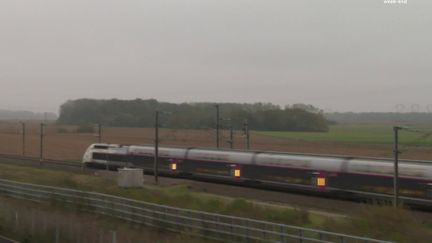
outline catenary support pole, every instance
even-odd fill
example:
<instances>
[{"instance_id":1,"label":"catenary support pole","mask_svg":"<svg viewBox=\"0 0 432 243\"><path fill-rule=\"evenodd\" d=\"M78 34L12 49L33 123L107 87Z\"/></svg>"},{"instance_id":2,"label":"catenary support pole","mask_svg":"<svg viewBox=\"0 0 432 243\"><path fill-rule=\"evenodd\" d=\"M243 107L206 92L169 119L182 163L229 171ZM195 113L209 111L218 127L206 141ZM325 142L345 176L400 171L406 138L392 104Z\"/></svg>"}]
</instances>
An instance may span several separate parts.
<instances>
[{"instance_id":1,"label":"catenary support pole","mask_svg":"<svg viewBox=\"0 0 432 243\"><path fill-rule=\"evenodd\" d=\"M400 152L398 148L399 138L398 138L400 127L393 127L394 135L394 181L394 203L393 201L394 207L398 207L399 203L399 178L398 164L399 154Z\"/></svg>"},{"instance_id":2,"label":"catenary support pole","mask_svg":"<svg viewBox=\"0 0 432 243\"><path fill-rule=\"evenodd\" d=\"M154 164L154 179L156 184L158 184L158 156L159 138L159 111L155 111L155 139Z\"/></svg>"},{"instance_id":3,"label":"catenary support pole","mask_svg":"<svg viewBox=\"0 0 432 243\"><path fill-rule=\"evenodd\" d=\"M22 122L22 155L25 156L26 138L26 126L25 122Z\"/></svg>"},{"instance_id":4,"label":"catenary support pole","mask_svg":"<svg viewBox=\"0 0 432 243\"><path fill-rule=\"evenodd\" d=\"M216 147L219 148L219 124L220 120L219 115L219 104L217 104L215 105L216 109Z\"/></svg>"},{"instance_id":5,"label":"catenary support pole","mask_svg":"<svg viewBox=\"0 0 432 243\"><path fill-rule=\"evenodd\" d=\"M41 123L40 126L40 142L39 155L40 165L42 165L43 158L43 154L44 138L44 123Z\"/></svg>"},{"instance_id":6,"label":"catenary support pole","mask_svg":"<svg viewBox=\"0 0 432 243\"><path fill-rule=\"evenodd\" d=\"M232 121L231 119L230 126L230 149L233 149L234 147L234 134Z\"/></svg>"},{"instance_id":7,"label":"catenary support pole","mask_svg":"<svg viewBox=\"0 0 432 243\"><path fill-rule=\"evenodd\" d=\"M250 148L250 139L249 128L248 121L246 118L244 121L244 131L246 138L246 149L249 150Z\"/></svg>"},{"instance_id":8,"label":"catenary support pole","mask_svg":"<svg viewBox=\"0 0 432 243\"><path fill-rule=\"evenodd\" d=\"M98 125L98 143L101 143L102 141L102 125L100 122Z\"/></svg>"}]
</instances>

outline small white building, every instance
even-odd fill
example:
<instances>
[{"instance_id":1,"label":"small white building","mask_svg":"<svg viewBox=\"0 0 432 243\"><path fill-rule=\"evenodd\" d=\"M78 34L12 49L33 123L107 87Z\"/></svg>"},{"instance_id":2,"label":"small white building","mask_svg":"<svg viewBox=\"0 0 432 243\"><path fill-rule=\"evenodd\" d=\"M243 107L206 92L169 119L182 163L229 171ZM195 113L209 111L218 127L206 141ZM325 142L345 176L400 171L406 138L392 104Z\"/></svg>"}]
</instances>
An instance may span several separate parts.
<instances>
[{"instance_id":1,"label":"small white building","mask_svg":"<svg viewBox=\"0 0 432 243\"><path fill-rule=\"evenodd\" d=\"M143 169L129 168L120 168L122 169L118 169L118 177L117 179L119 188L120 187L127 188L138 187L142 187L144 182Z\"/></svg>"}]
</instances>

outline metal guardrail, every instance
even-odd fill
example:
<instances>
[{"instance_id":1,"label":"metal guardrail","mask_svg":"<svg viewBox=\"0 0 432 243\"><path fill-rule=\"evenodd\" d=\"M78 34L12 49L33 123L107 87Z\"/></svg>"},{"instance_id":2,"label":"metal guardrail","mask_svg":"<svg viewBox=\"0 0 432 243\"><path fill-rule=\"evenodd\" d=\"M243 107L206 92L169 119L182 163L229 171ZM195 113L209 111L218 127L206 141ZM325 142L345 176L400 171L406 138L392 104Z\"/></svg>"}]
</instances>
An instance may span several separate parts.
<instances>
[{"instance_id":1,"label":"metal guardrail","mask_svg":"<svg viewBox=\"0 0 432 243\"><path fill-rule=\"evenodd\" d=\"M172 231L183 232L200 236L205 238L229 242L320 242L324 243L333 242L342 242L346 243L355 242L386 243L389 242L368 238L330 232L251 219L172 207L104 194L56 187L31 184L0 179L0 193L20 199L58 203L72 204L77 206L81 209L95 213L106 215L137 223L161 228Z\"/></svg>"},{"instance_id":2,"label":"metal guardrail","mask_svg":"<svg viewBox=\"0 0 432 243\"><path fill-rule=\"evenodd\" d=\"M0 235L0 243L18 243L18 241L15 241L13 240Z\"/></svg>"}]
</instances>

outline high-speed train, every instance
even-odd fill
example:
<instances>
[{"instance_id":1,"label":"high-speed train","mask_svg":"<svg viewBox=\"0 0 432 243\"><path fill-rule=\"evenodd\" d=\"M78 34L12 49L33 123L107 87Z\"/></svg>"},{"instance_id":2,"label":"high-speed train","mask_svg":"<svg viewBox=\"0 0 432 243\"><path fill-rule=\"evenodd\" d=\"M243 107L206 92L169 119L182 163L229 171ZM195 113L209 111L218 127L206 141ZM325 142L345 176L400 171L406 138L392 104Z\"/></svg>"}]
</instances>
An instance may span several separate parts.
<instances>
[{"instance_id":1,"label":"high-speed train","mask_svg":"<svg viewBox=\"0 0 432 243\"><path fill-rule=\"evenodd\" d=\"M393 184L394 166L393 161L389 160L372 158L354 158L339 156L327 156L270 152L246 151L173 147L160 147L158 151L158 165L160 173L169 174L173 176L178 176L217 180L231 183L263 185L268 187L315 191L319 193L332 192L349 192L356 191L392 194L393 190ZM128 145L106 144L93 144L88 147L83 157L83 162L86 166L93 167L115 168L122 167L137 167L149 172L153 172L155 149L153 145ZM432 198L432 161L399 161L399 175L400 195L409 197L424 198Z\"/></svg>"}]
</instances>

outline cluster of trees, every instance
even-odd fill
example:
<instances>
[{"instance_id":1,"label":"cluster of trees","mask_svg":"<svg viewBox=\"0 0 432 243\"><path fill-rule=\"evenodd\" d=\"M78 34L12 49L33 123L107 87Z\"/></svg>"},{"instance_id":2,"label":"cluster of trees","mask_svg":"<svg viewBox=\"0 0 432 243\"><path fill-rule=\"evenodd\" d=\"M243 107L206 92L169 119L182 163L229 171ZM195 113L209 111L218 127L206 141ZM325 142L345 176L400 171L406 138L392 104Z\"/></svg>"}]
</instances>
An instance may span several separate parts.
<instances>
[{"instance_id":1,"label":"cluster of trees","mask_svg":"<svg viewBox=\"0 0 432 243\"><path fill-rule=\"evenodd\" d=\"M140 99L130 100L120 100L116 99L106 100L84 99L66 101L61 107L58 122L62 124L72 124L77 125L84 124L99 123L110 126L141 127L150 127L154 126L154 117L156 109L164 112L169 112L170 115L162 113L161 118L164 127L183 129L196 129L211 128L215 127L215 113L216 111L214 103L188 103L176 104L164 102L159 102L154 99L144 100ZM248 120L249 127L256 130L305 131L328 131L328 126L327 121L320 112L316 109L311 110L312 106L306 106L310 111L295 106L288 106L282 109L279 106L269 103L240 104L236 103L219 103L221 123L223 127L231 123L235 129L241 129L243 125L244 120Z\"/></svg>"}]
</instances>

